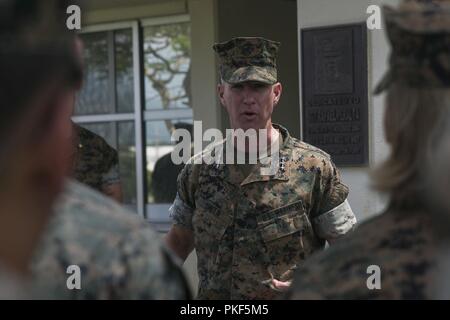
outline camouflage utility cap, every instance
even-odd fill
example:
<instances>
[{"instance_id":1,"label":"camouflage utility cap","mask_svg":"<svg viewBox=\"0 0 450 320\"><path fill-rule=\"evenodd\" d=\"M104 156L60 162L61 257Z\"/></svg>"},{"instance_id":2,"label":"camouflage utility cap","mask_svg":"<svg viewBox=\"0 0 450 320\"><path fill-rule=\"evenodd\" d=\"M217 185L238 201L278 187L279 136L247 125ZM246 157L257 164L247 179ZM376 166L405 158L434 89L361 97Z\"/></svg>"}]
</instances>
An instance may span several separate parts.
<instances>
[{"instance_id":1,"label":"camouflage utility cap","mask_svg":"<svg viewBox=\"0 0 450 320\"><path fill-rule=\"evenodd\" d=\"M233 84L249 81L256 81L268 84L273 84L277 82L277 75L276 58L280 43L262 38L252 37L239 37L223 43L216 44L212 47L218 53L220 61L220 73L223 80L228 83Z\"/></svg>"},{"instance_id":2,"label":"camouflage utility cap","mask_svg":"<svg viewBox=\"0 0 450 320\"><path fill-rule=\"evenodd\" d=\"M397 9L387 6L383 7L383 14L385 21L387 35L392 47L389 63L391 68L375 89L375 95L387 89L393 82L398 82L412 88L450 88L450 0L430 0L426 1L412 0L404 0Z\"/></svg>"}]
</instances>

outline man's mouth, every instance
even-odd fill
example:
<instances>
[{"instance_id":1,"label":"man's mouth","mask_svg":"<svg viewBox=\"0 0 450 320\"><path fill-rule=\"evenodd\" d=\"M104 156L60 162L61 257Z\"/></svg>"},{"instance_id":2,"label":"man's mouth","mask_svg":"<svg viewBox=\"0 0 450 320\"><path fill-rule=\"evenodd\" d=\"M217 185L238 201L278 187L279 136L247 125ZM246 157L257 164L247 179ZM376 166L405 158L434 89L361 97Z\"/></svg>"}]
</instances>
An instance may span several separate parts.
<instances>
[{"instance_id":1,"label":"man's mouth","mask_svg":"<svg viewBox=\"0 0 450 320\"><path fill-rule=\"evenodd\" d=\"M253 112L246 112L242 113L243 117L249 120L253 119L257 117L257 113Z\"/></svg>"}]
</instances>

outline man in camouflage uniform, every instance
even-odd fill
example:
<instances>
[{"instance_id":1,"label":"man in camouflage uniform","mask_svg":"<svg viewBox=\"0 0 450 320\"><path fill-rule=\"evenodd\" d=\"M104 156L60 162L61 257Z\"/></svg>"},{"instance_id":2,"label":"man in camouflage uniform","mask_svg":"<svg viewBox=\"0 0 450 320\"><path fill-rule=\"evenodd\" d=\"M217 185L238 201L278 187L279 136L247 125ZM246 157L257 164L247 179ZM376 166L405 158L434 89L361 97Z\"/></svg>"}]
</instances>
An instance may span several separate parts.
<instances>
[{"instance_id":1,"label":"man in camouflage uniform","mask_svg":"<svg viewBox=\"0 0 450 320\"><path fill-rule=\"evenodd\" d=\"M166 238L168 245L184 260L195 247L198 259L199 299L272 299L288 286L294 270L307 258L315 252L323 249L326 241L332 242L351 230L356 220L347 201L348 188L341 183L339 174L329 155L319 149L293 138L285 128L271 122L273 109L280 99L282 87L277 80L276 57L280 43L261 38L236 38L224 43L216 44L213 49L219 54L221 79L218 89L219 98L229 115L232 129L252 130L266 129L267 155L274 156L275 152L279 149L279 162L274 171L268 174L263 169L263 156L254 164L207 164L203 162L209 153L208 149L192 158L178 177L178 194L171 208L174 224ZM231 150L230 143L235 137L229 137L220 144L227 151ZM249 159L251 145L244 147L245 155ZM273 148L277 143L280 148Z\"/></svg>"},{"instance_id":2,"label":"man in camouflage uniform","mask_svg":"<svg viewBox=\"0 0 450 320\"><path fill-rule=\"evenodd\" d=\"M74 123L73 123L74 159L73 178L80 182L89 186L94 189L99 191L121 203L122 201L122 192L119 169L119 163L117 151L107 144L103 138L92 132Z\"/></svg>"},{"instance_id":3,"label":"man in camouflage uniform","mask_svg":"<svg viewBox=\"0 0 450 320\"><path fill-rule=\"evenodd\" d=\"M450 96L450 1L405 1L396 9L387 6L383 10L387 33L392 47L389 72L376 89L377 93L389 88L386 102L385 127L386 138L393 150L386 162L375 175L379 189L390 195L390 202L387 210L382 214L360 225L354 233L328 250L314 257L298 270L286 298L297 299L422 299L442 297L436 290L435 282L447 278L448 268L440 274L437 268L437 249L442 243L443 238L439 236L436 226L442 223L443 219L436 219L435 211L436 197L430 202L426 194L445 194L448 200L448 188L443 190L444 184L437 183L448 168L448 158L436 157L439 153L429 153L437 144L436 138L442 139L442 122L449 124ZM429 181L433 171L438 179ZM448 144L449 135L443 141ZM447 221L445 233L449 233Z\"/></svg>"},{"instance_id":4,"label":"man in camouflage uniform","mask_svg":"<svg viewBox=\"0 0 450 320\"><path fill-rule=\"evenodd\" d=\"M134 214L126 211L119 205L79 183L67 183L66 189L55 208L55 217L50 223L33 261L32 268L38 298L51 299L188 299L190 294L185 279L175 258L162 246L160 237L150 228L149 224ZM67 282L76 284L67 279L72 275L66 271L70 265L78 266L80 270L81 289L68 290Z\"/></svg>"}]
</instances>

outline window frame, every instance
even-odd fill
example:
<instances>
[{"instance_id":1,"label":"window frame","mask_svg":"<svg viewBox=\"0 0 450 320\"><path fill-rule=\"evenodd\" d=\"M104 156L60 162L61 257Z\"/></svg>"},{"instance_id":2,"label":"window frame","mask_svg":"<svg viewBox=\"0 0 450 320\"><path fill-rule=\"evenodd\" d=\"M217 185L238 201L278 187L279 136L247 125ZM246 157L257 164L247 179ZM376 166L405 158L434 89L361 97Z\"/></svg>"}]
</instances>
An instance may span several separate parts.
<instances>
[{"instance_id":1,"label":"window frame","mask_svg":"<svg viewBox=\"0 0 450 320\"><path fill-rule=\"evenodd\" d=\"M147 202L146 167L147 166L146 151L145 127L147 122L162 120L181 120L190 119L194 120L193 113L193 106L184 109L150 110L145 110L145 87L143 67L144 63L143 50L144 45L143 32L144 28L150 26L157 26L169 24L191 22L191 18L189 14L176 15L141 19L129 21L99 24L84 27L79 33L81 34L101 32L111 32L109 38L115 30L131 29L132 36L134 102L134 112L107 114L83 115L75 115L71 119L78 124L121 122L124 121L133 121L135 129L136 171L136 208L137 214L147 220L158 230L163 232L168 230L171 224L170 218L168 214L168 210L171 204L156 204ZM114 45L110 45L111 41L108 41L110 78L110 82L113 86L112 94L116 96ZM112 97L112 101L116 104L117 97ZM114 110L118 110L115 104Z\"/></svg>"},{"instance_id":2,"label":"window frame","mask_svg":"<svg viewBox=\"0 0 450 320\"><path fill-rule=\"evenodd\" d=\"M135 130L136 169L136 210L138 215L144 218L146 217L144 204L144 200L145 189L143 171L145 160L145 155L143 151L143 121L142 84L141 67L140 32L139 21L130 21L126 22L122 22L103 24L84 27L79 33L83 34L101 32L108 32L110 36L115 30L131 29L132 35L133 71L134 107L134 112L124 113L86 115L80 115L72 117L73 121L78 124L119 122L124 121L133 121ZM115 59L114 45L110 45L111 41L108 41L109 58L110 82L114 89L111 94L115 96L111 100L116 104L116 98ZM113 110L117 110L116 105Z\"/></svg>"}]
</instances>

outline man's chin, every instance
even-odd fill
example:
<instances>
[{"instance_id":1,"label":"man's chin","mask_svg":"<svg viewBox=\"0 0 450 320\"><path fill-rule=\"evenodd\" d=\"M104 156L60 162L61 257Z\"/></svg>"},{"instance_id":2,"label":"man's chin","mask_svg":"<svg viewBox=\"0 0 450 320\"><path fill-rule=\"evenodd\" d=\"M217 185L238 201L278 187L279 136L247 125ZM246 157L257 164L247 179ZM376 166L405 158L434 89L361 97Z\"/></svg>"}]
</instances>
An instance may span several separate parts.
<instances>
[{"instance_id":1,"label":"man's chin","mask_svg":"<svg viewBox=\"0 0 450 320\"><path fill-rule=\"evenodd\" d=\"M262 128L260 123L256 121L252 120L254 121L242 121L240 122L238 127L234 129L241 129L245 131L250 130L248 129L253 129L257 130L261 128Z\"/></svg>"}]
</instances>

